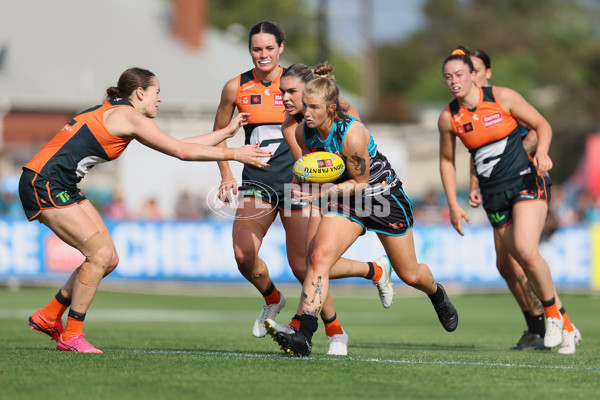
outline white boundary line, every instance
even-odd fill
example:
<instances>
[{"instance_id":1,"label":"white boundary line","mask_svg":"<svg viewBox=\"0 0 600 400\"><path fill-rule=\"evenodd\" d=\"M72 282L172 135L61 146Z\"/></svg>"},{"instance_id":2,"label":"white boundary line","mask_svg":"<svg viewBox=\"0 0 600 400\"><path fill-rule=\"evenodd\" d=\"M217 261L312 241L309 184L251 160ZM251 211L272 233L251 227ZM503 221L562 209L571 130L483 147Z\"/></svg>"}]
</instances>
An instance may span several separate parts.
<instances>
[{"instance_id":1,"label":"white boundary line","mask_svg":"<svg viewBox=\"0 0 600 400\"><path fill-rule=\"evenodd\" d=\"M148 350L104 350L105 353L151 354L180 355L213 356L227 358L245 358L268 359L277 359L297 361L345 361L371 363L388 363L392 364L425 365L467 366L493 367L512 368L543 369L574 370L579 370L600 371L600 367L580 367L568 366L534 365L498 363L466 362L444 361L425 361L382 359L365 359L349 357L294 357L282 355L274 355L243 353L220 352L188 351Z\"/></svg>"}]
</instances>

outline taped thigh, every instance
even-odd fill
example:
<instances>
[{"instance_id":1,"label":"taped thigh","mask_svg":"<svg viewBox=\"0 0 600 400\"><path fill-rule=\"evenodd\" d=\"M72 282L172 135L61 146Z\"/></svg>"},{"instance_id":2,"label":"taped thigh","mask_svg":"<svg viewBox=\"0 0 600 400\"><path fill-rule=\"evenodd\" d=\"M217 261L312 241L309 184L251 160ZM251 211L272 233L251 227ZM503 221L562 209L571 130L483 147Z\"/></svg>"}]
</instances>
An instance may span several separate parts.
<instances>
[{"instance_id":1,"label":"taped thigh","mask_svg":"<svg viewBox=\"0 0 600 400\"><path fill-rule=\"evenodd\" d=\"M99 234L104 238L105 242L111 246L113 248L115 248L115 246L111 236L110 235L109 231L105 231Z\"/></svg>"},{"instance_id":2,"label":"taped thigh","mask_svg":"<svg viewBox=\"0 0 600 400\"><path fill-rule=\"evenodd\" d=\"M236 233L243 229L249 230L257 235L261 239L267 234L267 230L264 226L257 222L251 219L236 219L233 224L232 233L232 237L235 237Z\"/></svg>"}]
</instances>

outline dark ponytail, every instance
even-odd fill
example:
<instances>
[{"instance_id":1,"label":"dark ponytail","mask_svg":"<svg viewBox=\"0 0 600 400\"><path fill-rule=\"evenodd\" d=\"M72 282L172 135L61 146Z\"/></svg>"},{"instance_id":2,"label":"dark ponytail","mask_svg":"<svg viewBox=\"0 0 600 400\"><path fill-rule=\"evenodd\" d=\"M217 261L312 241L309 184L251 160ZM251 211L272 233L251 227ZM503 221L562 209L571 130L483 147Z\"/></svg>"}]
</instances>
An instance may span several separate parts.
<instances>
[{"instance_id":1,"label":"dark ponytail","mask_svg":"<svg viewBox=\"0 0 600 400\"><path fill-rule=\"evenodd\" d=\"M111 100L118 98L128 99L135 90L139 87L146 89L153 83L152 78L156 76L150 70L134 67L128 69L121 74L117 86L112 86L106 89L106 95L107 99Z\"/></svg>"}]
</instances>

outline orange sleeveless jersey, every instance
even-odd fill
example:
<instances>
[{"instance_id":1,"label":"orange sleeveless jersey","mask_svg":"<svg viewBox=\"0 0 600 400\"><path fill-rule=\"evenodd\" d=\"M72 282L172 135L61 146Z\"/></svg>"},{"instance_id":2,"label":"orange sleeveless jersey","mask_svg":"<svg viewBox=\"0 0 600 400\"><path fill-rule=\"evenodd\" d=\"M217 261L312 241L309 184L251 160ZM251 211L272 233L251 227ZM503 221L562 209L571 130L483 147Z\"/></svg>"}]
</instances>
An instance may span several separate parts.
<instances>
[{"instance_id":1,"label":"orange sleeveless jersey","mask_svg":"<svg viewBox=\"0 0 600 400\"><path fill-rule=\"evenodd\" d=\"M263 82L257 78L254 69L247 71L239 76L236 103L239 112L248 112L252 114L248 122L244 127L245 137L245 144L257 144L262 148L270 150L274 156L265 161L269 164L269 168L261 169L251 165L245 165L242 173L243 187L248 186L255 182L259 182L269 187L279 194L284 192L284 185L292 181L292 168L294 161L286 141L283 137L281 130L285 115L280 87L280 79L285 69L279 66L279 72L276 78L271 82Z\"/></svg>"},{"instance_id":2,"label":"orange sleeveless jersey","mask_svg":"<svg viewBox=\"0 0 600 400\"><path fill-rule=\"evenodd\" d=\"M482 193L500 192L521 185L523 175L533 172L528 155L522 145L520 133L517 122L513 116L501 107L495 97L495 90L493 86L479 88L480 100L475 108L470 110L460 105L456 98L449 104L448 109L451 115L451 122L453 133L458 136L471 153Z\"/></svg>"},{"instance_id":3,"label":"orange sleeveless jersey","mask_svg":"<svg viewBox=\"0 0 600 400\"><path fill-rule=\"evenodd\" d=\"M115 107L134 107L127 101L122 99L106 100L102 105L85 110L76 116L41 149L24 167L36 172L48 180L65 187L74 187L89 171L96 164L116 159L121 155L132 139L128 138L120 138L113 135L105 128L103 118L104 112Z\"/></svg>"},{"instance_id":4,"label":"orange sleeveless jersey","mask_svg":"<svg viewBox=\"0 0 600 400\"><path fill-rule=\"evenodd\" d=\"M249 125L257 125L268 123L282 124L285 116L281 92L279 87L280 83L280 79L283 72L283 68L279 66L279 73L275 79L266 86L257 78L253 69L237 77L239 82L237 94L236 105L240 112L248 112L252 114L248 122Z\"/></svg>"},{"instance_id":5,"label":"orange sleeveless jersey","mask_svg":"<svg viewBox=\"0 0 600 400\"><path fill-rule=\"evenodd\" d=\"M493 86L479 89L480 93L480 100L473 111L459 104L457 100L452 101L448 107L451 114L451 119L452 131L463 143L470 150L476 149L484 145L501 139L507 136L515 130L518 124L514 117L503 109L495 100L495 91ZM491 97L489 91L491 91Z\"/></svg>"}]
</instances>

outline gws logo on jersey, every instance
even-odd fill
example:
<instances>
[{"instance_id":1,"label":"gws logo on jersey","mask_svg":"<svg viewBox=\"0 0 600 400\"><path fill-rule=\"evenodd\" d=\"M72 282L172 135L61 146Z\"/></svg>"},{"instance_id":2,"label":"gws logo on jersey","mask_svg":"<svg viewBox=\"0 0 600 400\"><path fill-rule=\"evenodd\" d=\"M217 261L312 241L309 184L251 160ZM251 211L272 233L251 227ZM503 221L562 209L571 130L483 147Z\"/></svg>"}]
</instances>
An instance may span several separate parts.
<instances>
[{"instance_id":1,"label":"gws logo on jersey","mask_svg":"<svg viewBox=\"0 0 600 400\"><path fill-rule=\"evenodd\" d=\"M273 100L273 105L276 106L283 106L282 95L279 93L275 94L274 93Z\"/></svg>"},{"instance_id":2,"label":"gws logo on jersey","mask_svg":"<svg viewBox=\"0 0 600 400\"><path fill-rule=\"evenodd\" d=\"M500 112L496 112L494 113L483 117L483 123L486 128L493 126L504 121L502 116Z\"/></svg>"},{"instance_id":3,"label":"gws logo on jersey","mask_svg":"<svg viewBox=\"0 0 600 400\"><path fill-rule=\"evenodd\" d=\"M462 125L458 125L457 128L457 135L461 135L473 131L473 126L471 122L469 122L467 123Z\"/></svg>"},{"instance_id":4,"label":"gws logo on jersey","mask_svg":"<svg viewBox=\"0 0 600 400\"><path fill-rule=\"evenodd\" d=\"M260 95L246 95L240 97L241 103L243 105L258 105L262 104L262 96Z\"/></svg>"}]
</instances>

